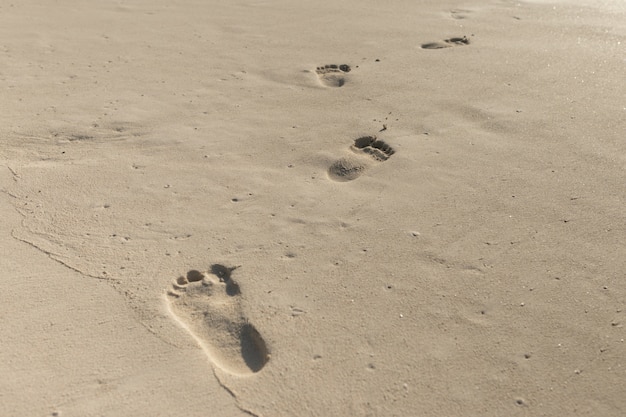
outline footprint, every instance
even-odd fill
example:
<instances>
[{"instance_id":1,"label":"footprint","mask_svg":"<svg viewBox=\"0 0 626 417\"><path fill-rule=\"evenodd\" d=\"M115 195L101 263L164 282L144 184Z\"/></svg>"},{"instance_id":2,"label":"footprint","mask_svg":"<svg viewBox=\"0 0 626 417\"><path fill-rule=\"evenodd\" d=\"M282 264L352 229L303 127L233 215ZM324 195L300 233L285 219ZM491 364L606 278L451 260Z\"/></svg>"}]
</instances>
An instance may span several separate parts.
<instances>
[{"instance_id":1,"label":"footprint","mask_svg":"<svg viewBox=\"0 0 626 417\"><path fill-rule=\"evenodd\" d=\"M354 144L352 148L369 154L375 159L379 161L386 161L389 157L395 153L395 150L383 141L376 138L376 136L364 136L356 139Z\"/></svg>"},{"instance_id":2,"label":"footprint","mask_svg":"<svg viewBox=\"0 0 626 417\"><path fill-rule=\"evenodd\" d=\"M461 20L466 19L471 12L470 10L462 9L452 9L450 12L450 16L454 19Z\"/></svg>"},{"instance_id":3,"label":"footprint","mask_svg":"<svg viewBox=\"0 0 626 417\"><path fill-rule=\"evenodd\" d=\"M376 138L376 136L364 136L355 140L351 148L355 155L338 159L329 167L328 172L329 178L335 181L344 182L353 180L359 177L372 164L372 160L379 162L386 161L389 157L395 153L394 149L383 141Z\"/></svg>"},{"instance_id":4,"label":"footprint","mask_svg":"<svg viewBox=\"0 0 626 417\"><path fill-rule=\"evenodd\" d=\"M470 43L469 39L465 36L461 37L455 37L443 40L444 41L427 43L420 45L424 49L439 49L446 48L454 46L458 46L469 45Z\"/></svg>"},{"instance_id":5,"label":"footprint","mask_svg":"<svg viewBox=\"0 0 626 417\"><path fill-rule=\"evenodd\" d=\"M244 317L241 302L241 293L239 285L232 279L231 275L235 268L228 268L222 265L216 264L211 266L211 270L205 273L195 270L189 271L186 276L179 277L173 283L173 288L167 294L167 300L170 313L198 342L215 365L225 371L235 375L244 376L259 372L270 359L269 351L264 340L252 324Z\"/></svg>"},{"instance_id":6,"label":"footprint","mask_svg":"<svg viewBox=\"0 0 626 417\"><path fill-rule=\"evenodd\" d=\"M331 87L342 87L346 83L346 79L345 75L351 71L351 67L347 64L337 65L333 64L319 67L315 70L321 83L326 86Z\"/></svg>"}]
</instances>

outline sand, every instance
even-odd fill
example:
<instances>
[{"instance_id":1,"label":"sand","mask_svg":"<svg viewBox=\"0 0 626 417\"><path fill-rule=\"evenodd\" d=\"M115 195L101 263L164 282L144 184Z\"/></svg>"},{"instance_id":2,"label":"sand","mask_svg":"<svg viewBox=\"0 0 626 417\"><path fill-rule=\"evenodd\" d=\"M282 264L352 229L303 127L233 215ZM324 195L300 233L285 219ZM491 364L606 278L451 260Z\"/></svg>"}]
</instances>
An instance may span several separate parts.
<instances>
[{"instance_id":1,"label":"sand","mask_svg":"<svg viewBox=\"0 0 626 417\"><path fill-rule=\"evenodd\" d=\"M622 1L355 1L124 1L0 1L0 211L2 291L0 298L0 416L618 416L626 414L626 243L626 166L625 7Z\"/></svg>"}]
</instances>

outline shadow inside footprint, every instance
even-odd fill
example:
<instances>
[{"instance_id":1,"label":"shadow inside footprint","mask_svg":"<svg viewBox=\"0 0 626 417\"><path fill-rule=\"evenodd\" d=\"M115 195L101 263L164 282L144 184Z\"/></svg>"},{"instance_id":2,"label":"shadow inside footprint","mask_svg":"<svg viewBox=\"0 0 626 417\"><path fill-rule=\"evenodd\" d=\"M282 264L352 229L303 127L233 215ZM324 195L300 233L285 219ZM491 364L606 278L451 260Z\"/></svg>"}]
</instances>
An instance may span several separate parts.
<instances>
[{"instance_id":1,"label":"shadow inside footprint","mask_svg":"<svg viewBox=\"0 0 626 417\"><path fill-rule=\"evenodd\" d=\"M253 325L246 323L241 329L240 337L241 347L241 353L244 360L248 367L254 372L260 371L265 365L269 356L266 345L260 334Z\"/></svg>"},{"instance_id":2,"label":"shadow inside footprint","mask_svg":"<svg viewBox=\"0 0 626 417\"><path fill-rule=\"evenodd\" d=\"M220 281L226 283L226 293L230 296L234 296L240 294L240 290L239 286L235 281L231 279L231 274L237 267L228 268L219 264L215 264L211 266L211 273L218 277Z\"/></svg>"},{"instance_id":3,"label":"shadow inside footprint","mask_svg":"<svg viewBox=\"0 0 626 417\"><path fill-rule=\"evenodd\" d=\"M450 47L455 46L469 45L470 43L469 39L465 36L461 37L456 37L450 38L440 42L433 42L422 44L420 48L427 49L441 49Z\"/></svg>"},{"instance_id":4,"label":"shadow inside footprint","mask_svg":"<svg viewBox=\"0 0 626 417\"><path fill-rule=\"evenodd\" d=\"M216 366L235 375L245 375L258 372L268 363L270 355L266 343L258 331L245 317L242 306L240 286L232 279L232 273L237 267L230 268L219 264L213 264L208 272L204 273L196 270L190 270L187 274L176 279L172 285L173 289L167 292L168 310L178 322L193 335Z\"/></svg>"},{"instance_id":5,"label":"shadow inside footprint","mask_svg":"<svg viewBox=\"0 0 626 417\"><path fill-rule=\"evenodd\" d=\"M342 87L346 83L346 79L345 74L351 71L351 67L347 64L335 65L337 64L328 65L317 67L316 72L321 83L326 86L331 87Z\"/></svg>"},{"instance_id":6,"label":"shadow inside footprint","mask_svg":"<svg viewBox=\"0 0 626 417\"><path fill-rule=\"evenodd\" d=\"M204 274L196 270L189 270L187 274L186 278L188 282L195 282L200 281L204 278Z\"/></svg>"}]
</instances>

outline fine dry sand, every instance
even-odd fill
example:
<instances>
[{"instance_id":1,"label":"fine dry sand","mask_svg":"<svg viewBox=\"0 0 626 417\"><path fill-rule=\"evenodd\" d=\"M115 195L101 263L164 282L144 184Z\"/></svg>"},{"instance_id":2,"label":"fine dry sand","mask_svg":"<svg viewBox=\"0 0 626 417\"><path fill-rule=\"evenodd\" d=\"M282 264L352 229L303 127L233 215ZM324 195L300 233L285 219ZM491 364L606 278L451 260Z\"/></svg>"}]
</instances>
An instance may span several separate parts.
<instances>
[{"instance_id":1,"label":"fine dry sand","mask_svg":"<svg viewBox=\"0 0 626 417\"><path fill-rule=\"evenodd\" d=\"M623 1L401 1L172 0L60 1L0 0L0 211L2 291L0 297L0 416L626 416L626 98L626 8Z\"/></svg>"}]
</instances>

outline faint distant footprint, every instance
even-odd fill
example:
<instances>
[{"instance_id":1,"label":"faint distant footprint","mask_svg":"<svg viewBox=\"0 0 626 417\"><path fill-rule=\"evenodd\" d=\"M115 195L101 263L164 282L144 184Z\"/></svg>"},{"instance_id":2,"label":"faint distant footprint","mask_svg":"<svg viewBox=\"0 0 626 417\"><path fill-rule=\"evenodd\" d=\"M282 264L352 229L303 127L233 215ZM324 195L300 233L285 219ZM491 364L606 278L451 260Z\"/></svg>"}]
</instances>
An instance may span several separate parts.
<instances>
[{"instance_id":1,"label":"faint distant footprint","mask_svg":"<svg viewBox=\"0 0 626 417\"><path fill-rule=\"evenodd\" d=\"M432 42L423 44L420 46L424 49L439 49L446 48L454 46L458 46L469 45L470 43L469 39L465 36L461 37L455 37L436 42Z\"/></svg>"},{"instance_id":2,"label":"faint distant footprint","mask_svg":"<svg viewBox=\"0 0 626 417\"><path fill-rule=\"evenodd\" d=\"M454 19L461 20L465 19L469 16L468 15L472 13L470 10L464 9L454 9L450 10L450 16Z\"/></svg>"},{"instance_id":3,"label":"faint distant footprint","mask_svg":"<svg viewBox=\"0 0 626 417\"><path fill-rule=\"evenodd\" d=\"M230 277L233 269L215 263L209 272L204 273L194 270L189 271L186 276L179 277L173 283L173 289L167 292L168 306L171 314L180 324L194 336L214 364L225 371L238 375L249 375L260 371L268 361L270 356L265 342L257 330L243 315L239 285Z\"/></svg>"},{"instance_id":4,"label":"faint distant footprint","mask_svg":"<svg viewBox=\"0 0 626 417\"><path fill-rule=\"evenodd\" d=\"M328 172L329 178L335 181L345 182L353 180L357 178L372 164L372 160L377 162L386 161L389 157L395 153L394 149L383 141L376 138L376 136L365 136L356 139L350 148L355 154L354 156L341 158L336 161L329 167Z\"/></svg>"},{"instance_id":5,"label":"faint distant footprint","mask_svg":"<svg viewBox=\"0 0 626 417\"><path fill-rule=\"evenodd\" d=\"M346 82L346 74L351 71L351 67L347 64L343 64L339 65L332 64L319 67L316 69L316 73L321 83L326 86L331 87L339 87L343 86Z\"/></svg>"}]
</instances>

